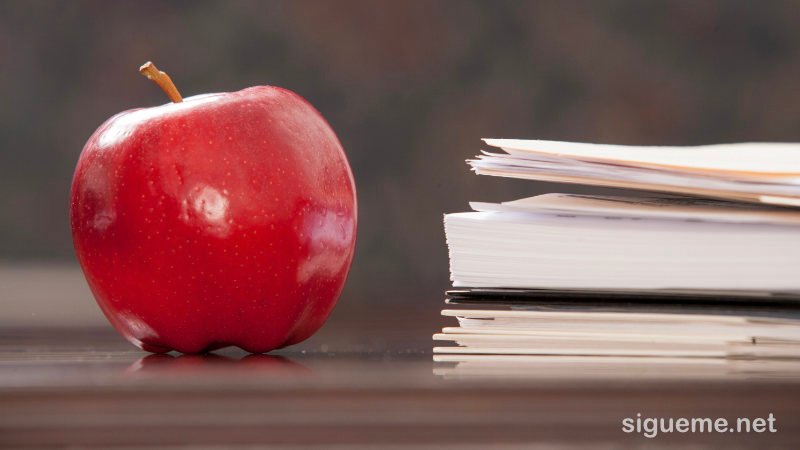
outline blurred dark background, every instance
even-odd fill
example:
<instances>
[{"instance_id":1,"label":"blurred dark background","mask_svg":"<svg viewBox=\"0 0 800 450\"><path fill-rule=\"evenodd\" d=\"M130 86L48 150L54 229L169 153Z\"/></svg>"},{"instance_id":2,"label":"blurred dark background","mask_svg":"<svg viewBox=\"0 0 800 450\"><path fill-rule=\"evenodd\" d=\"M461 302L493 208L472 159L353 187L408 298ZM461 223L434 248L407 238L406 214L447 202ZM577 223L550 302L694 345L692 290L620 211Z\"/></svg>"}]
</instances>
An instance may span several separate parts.
<instances>
[{"instance_id":1,"label":"blurred dark background","mask_svg":"<svg viewBox=\"0 0 800 450\"><path fill-rule=\"evenodd\" d=\"M68 217L69 186L74 165L84 143L99 124L118 111L166 103L163 93L136 72L139 65L151 59L171 75L184 95L237 90L257 84L277 84L302 94L323 113L341 138L356 177L360 207L357 254L342 302L353 305L380 304L437 309L449 281L441 214L467 209L469 200L501 201L551 191L577 188L473 176L463 161L481 149L480 137L536 138L634 144L694 144L735 141L800 141L800 2L796 1L316 1L0 1L0 260L6 269L0 283L5 319L33 323L60 317L56 310L93 311L92 302L74 265ZM30 291L59 276L73 284L75 300L49 299L45 305ZM43 277L24 278L15 268L44 262L58 269Z\"/></svg>"}]
</instances>

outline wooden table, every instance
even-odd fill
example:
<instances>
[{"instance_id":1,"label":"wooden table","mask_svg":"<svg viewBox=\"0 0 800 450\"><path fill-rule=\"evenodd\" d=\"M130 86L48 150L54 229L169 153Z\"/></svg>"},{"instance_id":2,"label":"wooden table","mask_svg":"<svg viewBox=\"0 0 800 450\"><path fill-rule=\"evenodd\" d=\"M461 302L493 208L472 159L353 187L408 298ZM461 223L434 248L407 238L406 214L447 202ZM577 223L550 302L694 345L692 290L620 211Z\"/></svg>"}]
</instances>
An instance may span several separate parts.
<instances>
[{"instance_id":1,"label":"wooden table","mask_svg":"<svg viewBox=\"0 0 800 450\"><path fill-rule=\"evenodd\" d=\"M662 371L658 365L646 370L619 367L588 374L580 370L480 371L459 377L450 364L432 363L430 334L445 321L437 316L438 301L432 300L429 308L405 309L342 307L319 335L299 346L268 356L252 356L232 350L205 356L158 356L145 354L130 346L108 328L0 328L0 447L57 447L69 445L102 448L153 446L168 448L186 445L201 448L249 448L254 445L295 448L450 448L454 449L491 448L616 448L627 445L654 448L695 448L722 444L731 448L770 447L798 448L800 437L800 384L795 373L744 373L719 370ZM621 432L621 419L641 413L651 417L765 417L771 412L776 416L778 433L733 433L663 434L651 439Z\"/></svg>"}]
</instances>

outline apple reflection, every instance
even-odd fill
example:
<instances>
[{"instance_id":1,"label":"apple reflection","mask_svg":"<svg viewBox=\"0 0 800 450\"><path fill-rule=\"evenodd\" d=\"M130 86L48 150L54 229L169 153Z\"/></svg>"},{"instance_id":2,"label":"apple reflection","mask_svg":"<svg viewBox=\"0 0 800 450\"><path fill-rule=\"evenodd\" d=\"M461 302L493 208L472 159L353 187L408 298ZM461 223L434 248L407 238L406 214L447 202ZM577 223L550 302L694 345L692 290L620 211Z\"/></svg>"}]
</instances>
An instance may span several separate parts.
<instances>
[{"instance_id":1,"label":"apple reflection","mask_svg":"<svg viewBox=\"0 0 800 450\"><path fill-rule=\"evenodd\" d=\"M291 359L282 356L261 354L249 354L239 358L212 353L206 354L184 354L175 356L168 354L151 354L141 358L129 366L125 371L126 375L142 374L187 375L195 375L200 376L207 375L268 374L272 376L300 376L313 373L308 367Z\"/></svg>"}]
</instances>

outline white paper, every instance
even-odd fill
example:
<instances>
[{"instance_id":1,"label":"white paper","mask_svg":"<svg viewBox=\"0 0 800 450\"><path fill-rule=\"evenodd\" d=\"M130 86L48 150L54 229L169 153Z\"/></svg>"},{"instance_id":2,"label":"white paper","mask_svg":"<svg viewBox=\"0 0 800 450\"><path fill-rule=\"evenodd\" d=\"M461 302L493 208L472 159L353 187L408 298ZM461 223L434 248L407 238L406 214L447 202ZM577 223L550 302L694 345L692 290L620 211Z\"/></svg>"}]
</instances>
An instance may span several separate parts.
<instances>
[{"instance_id":1,"label":"white paper","mask_svg":"<svg viewBox=\"0 0 800 450\"><path fill-rule=\"evenodd\" d=\"M775 176L800 177L800 144L792 143L740 143L677 147L673 146L634 146L565 142L540 140L498 139L484 139L487 145L504 149L510 153L517 152L559 156L591 161L600 161L610 163L686 169L715 172L733 172L759 174L767 174Z\"/></svg>"},{"instance_id":2,"label":"white paper","mask_svg":"<svg viewBox=\"0 0 800 450\"><path fill-rule=\"evenodd\" d=\"M800 207L800 144L769 143L729 144L693 147L640 147L562 142L486 139L487 144L500 148L506 153L484 152L475 159L467 161L477 174L544 181L676 193L740 201Z\"/></svg>"},{"instance_id":3,"label":"white paper","mask_svg":"<svg viewBox=\"0 0 800 450\"><path fill-rule=\"evenodd\" d=\"M497 204L493 203L471 202L470 206L476 211L511 212L526 212L550 214L635 219L696 221L730 223L754 223L792 225L800 225L800 211L781 207L663 194L644 194L637 196L609 196L551 193Z\"/></svg>"}]
</instances>

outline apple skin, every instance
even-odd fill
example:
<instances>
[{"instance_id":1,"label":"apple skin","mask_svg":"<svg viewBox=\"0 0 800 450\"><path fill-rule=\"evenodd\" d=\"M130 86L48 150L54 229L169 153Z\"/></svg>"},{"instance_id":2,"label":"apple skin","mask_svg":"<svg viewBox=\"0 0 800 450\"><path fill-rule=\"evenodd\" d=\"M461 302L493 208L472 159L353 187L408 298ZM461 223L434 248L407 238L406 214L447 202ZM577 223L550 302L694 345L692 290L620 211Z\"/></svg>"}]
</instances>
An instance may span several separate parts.
<instances>
[{"instance_id":1,"label":"apple skin","mask_svg":"<svg viewBox=\"0 0 800 450\"><path fill-rule=\"evenodd\" d=\"M237 92L194 96L177 103L123 112L109 119L91 136L79 157L71 189L71 223L75 252L94 296L109 321L131 343L149 352L201 353L232 345L257 354L304 341L321 327L335 305L345 283L354 252L357 224L357 205L354 180L342 146L322 115L299 95L281 88L260 85Z\"/></svg>"}]
</instances>

